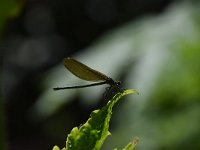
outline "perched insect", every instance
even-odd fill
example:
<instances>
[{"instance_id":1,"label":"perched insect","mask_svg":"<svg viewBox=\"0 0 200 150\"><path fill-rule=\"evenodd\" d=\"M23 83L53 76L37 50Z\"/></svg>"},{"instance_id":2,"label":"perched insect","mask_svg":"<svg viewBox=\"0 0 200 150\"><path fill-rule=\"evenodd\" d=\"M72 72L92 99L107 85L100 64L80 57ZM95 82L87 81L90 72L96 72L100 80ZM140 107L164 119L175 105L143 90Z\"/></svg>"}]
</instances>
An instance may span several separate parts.
<instances>
[{"instance_id":1,"label":"perched insect","mask_svg":"<svg viewBox=\"0 0 200 150\"><path fill-rule=\"evenodd\" d=\"M82 88L94 86L106 84L108 84L111 86L107 88L106 87L106 92L104 93L104 97L107 99L112 97L113 96L118 92L121 92L121 87L120 89L121 82L119 81L115 81L111 78L102 73L91 68L76 60L68 57L69 58L64 58L64 66L73 74L81 79L89 81L93 81L98 83L89 84L85 85L72 86L68 87L57 87L52 89L57 90L71 89L78 88Z\"/></svg>"}]
</instances>

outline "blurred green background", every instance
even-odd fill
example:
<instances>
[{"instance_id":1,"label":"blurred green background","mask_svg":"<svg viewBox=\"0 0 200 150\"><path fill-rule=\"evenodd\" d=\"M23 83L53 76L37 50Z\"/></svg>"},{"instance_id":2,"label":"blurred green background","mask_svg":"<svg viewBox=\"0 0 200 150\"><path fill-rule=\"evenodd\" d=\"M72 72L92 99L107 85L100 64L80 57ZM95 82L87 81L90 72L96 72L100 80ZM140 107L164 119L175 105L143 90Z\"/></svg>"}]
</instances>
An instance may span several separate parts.
<instances>
[{"instance_id":1,"label":"blurred green background","mask_svg":"<svg viewBox=\"0 0 200 150\"><path fill-rule=\"evenodd\" d=\"M0 75L1 79L0 112L0 149L19 150L39 150L50 149L55 145L64 146L67 135L74 126L79 126L87 120L91 111L99 108L106 103L102 96L107 86L102 86L75 90L53 91L52 87L88 84L69 73L63 66L62 61L64 57L73 57L91 67L102 72L116 80L122 81L124 88L132 88L138 90L140 94L125 97L114 109L110 130L112 134L103 145L103 149L122 148L136 136L141 140L136 149L141 150L163 150L167 149L174 150L200 150L200 144L200 17L200 2L193 0L142 0L126 1L112 0L101 0L69 1L63 0L53 1L49 0L41 1L10 0L0 2L0 28L1 70Z\"/></svg>"}]
</instances>

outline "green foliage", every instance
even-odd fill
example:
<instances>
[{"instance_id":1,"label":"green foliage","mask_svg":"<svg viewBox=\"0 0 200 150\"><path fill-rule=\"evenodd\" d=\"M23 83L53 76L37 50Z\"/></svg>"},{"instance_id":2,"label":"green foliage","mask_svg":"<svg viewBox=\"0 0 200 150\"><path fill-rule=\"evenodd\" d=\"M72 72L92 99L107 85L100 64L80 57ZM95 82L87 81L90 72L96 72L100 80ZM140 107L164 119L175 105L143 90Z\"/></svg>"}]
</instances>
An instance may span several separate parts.
<instances>
[{"instance_id":1,"label":"green foliage","mask_svg":"<svg viewBox=\"0 0 200 150\"><path fill-rule=\"evenodd\" d=\"M91 114L91 116L86 123L79 128L75 127L74 127L69 135L68 135L66 143L66 150L99 150L101 147L107 136L111 134L108 130L109 128L109 124L112 114L112 109L115 104L124 96L128 94L134 93L138 92L134 90L125 90L124 92L116 94L113 98L112 100L108 101L107 105L103 107L99 110L94 110ZM132 142L127 145L124 149L125 150L130 150L134 148L137 142ZM59 150L58 146L54 146L53 150Z\"/></svg>"},{"instance_id":2,"label":"green foliage","mask_svg":"<svg viewBox=\"0 0 200 150\"><path fill-rule=\"evenodd\" d=\"M139 138L135 137L132 142L131 142L124 148L121 150L133 150L139 141ZM116 150L117 150L117 149L116 148Z\"/></svg>"},{"instance_id":3,"label":"green foliage","mask_svg":"<svg viewBox=\"0 0 200 150\"><path fill-rule=\"evenodd\" d=\"M61 149L57 146L54 146L52 150L59 150Z\"/></svg>"}]
</instances>

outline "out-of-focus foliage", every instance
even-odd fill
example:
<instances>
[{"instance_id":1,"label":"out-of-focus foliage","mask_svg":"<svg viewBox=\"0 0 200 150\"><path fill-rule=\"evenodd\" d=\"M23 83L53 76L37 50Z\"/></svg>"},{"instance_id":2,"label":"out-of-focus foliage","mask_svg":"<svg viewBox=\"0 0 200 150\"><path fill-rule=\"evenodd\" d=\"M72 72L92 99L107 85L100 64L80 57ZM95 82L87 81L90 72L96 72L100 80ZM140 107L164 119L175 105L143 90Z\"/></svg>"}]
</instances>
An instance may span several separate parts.
<instances>
[{"instance_id":1,"label":"out-of-focus foliage","mask_svg":"<svg viewBox=\"0 0 200 150\"><path fill-rule=\"evenodd\" d=\"M110 135L109 128L110 118L111 120L113 106L124 96L128 94L134 93L138 92L134 90L127 90L125 91L117 94L108 102L106 106L105 106L99 110L96 110L91 113L91 118L89 118L87 122L79 128L75 127L72 129L70 134L68 135L66 143L66 150L90 150L94 149L95 150L99 150L104 142L108 135ZM134 141L126 146L123 150L133 150L135 146L137 143ZM56 148L55 146L54 149Z\"/></svg>"},{"instance_id":2,"label":"out-of-focus foliage","mask_svg":"<svg viewBox=\"0 0 200 150\"><path fill-rule=\"evenodd\" d=\"M195 40L191 41L180 40L176 42L177 46L173 49L175 50L167 61L166 60L165 68L161 68L161 72L155 84L159 86L154 89L145 109L146 114L145 116L153 119L148 123L155 124L156 129L153 127L157 136L156 140L158 144L157 147L159 149L163 148L168 149L200 149L200 126L199 128L200 120L200 69L200 58L199 60L200 52L200 46L199 42Z\"/></svg>"}]
</instances>

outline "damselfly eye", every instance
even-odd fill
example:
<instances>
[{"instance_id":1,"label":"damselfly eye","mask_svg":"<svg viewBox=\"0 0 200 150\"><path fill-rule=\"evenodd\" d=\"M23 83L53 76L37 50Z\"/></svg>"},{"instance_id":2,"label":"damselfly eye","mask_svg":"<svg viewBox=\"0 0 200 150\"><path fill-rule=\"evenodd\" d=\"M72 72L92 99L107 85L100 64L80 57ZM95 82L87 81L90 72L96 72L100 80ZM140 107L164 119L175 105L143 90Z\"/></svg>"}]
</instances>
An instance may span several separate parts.
<instances>
[{"instance_id":1,"label":"damselfly eye","mask_svg":"<svg viewBox=\"0 0 200 150\"><path fill-rule=\"evenodd\" d=\"M117 86L121 85L121 81L117 81L116 84Z\"/></svg>"}]
</instances>

